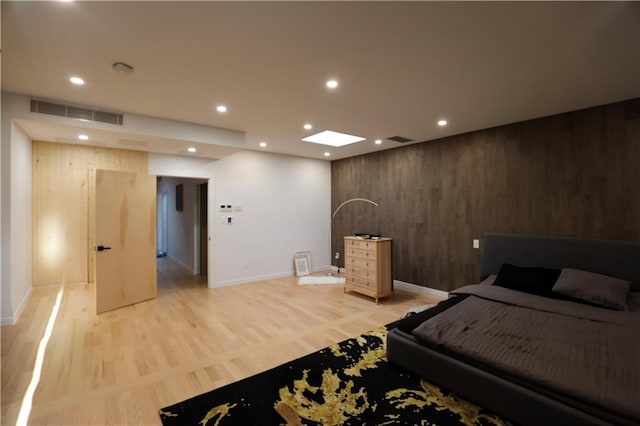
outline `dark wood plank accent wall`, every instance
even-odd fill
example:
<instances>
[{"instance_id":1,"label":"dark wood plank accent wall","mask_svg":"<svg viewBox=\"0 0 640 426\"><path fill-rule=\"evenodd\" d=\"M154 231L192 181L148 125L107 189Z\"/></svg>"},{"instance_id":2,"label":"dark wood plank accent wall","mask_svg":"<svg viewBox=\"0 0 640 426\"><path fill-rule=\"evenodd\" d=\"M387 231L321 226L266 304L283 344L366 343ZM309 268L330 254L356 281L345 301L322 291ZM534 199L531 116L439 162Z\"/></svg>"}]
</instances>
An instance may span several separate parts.
<instances>
[{"instance_id":1,"label":"dark wood plank accent wall","mask_svg":"<svg viewBox=\"0 0 640 426\"><path fill-rule=\"evenodd\" d=\"M350 198L367 198L379 203L379 208L365 202L352 202L342 208L332 222L332 252L343 252L342 237L359 232L378 233L393 239L394 279L448 291L479 280L481 250L472 249L472 238L480 239L486 231L628 240L640 241L640 97L632 100L478 131L332 162L332 210Z\"/></svg>"}]
</instances>

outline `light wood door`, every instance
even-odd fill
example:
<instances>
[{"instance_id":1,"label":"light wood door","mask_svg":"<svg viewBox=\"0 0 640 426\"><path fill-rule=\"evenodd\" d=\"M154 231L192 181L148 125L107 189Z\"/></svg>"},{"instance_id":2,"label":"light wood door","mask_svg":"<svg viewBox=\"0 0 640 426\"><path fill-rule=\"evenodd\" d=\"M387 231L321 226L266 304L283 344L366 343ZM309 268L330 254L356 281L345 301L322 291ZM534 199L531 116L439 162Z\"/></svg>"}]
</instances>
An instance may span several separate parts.
<instances>
[{"instance_id":1,"label":"light wood door","mask_svg":"<svg viewBox=\"0 0 640 426\"><path fill-rule=\"evenodd\" d=\"M102 170L95 170L95 245L96 255L95 268L96 312L99 313L119 308L156 297L157 293L156 249L156 177L151 175Z\"/></svg>"}]
</instances>

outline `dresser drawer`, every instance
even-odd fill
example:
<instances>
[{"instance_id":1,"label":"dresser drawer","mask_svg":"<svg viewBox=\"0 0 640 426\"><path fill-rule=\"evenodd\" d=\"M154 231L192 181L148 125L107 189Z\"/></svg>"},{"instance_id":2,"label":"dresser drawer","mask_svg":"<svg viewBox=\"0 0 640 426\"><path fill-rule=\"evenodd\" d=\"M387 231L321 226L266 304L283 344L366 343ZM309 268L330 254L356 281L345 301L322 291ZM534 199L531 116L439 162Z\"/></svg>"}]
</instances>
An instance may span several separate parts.
<instances>
[{"instance_id":1,"label":"dresser drawer","mask_svg":"<svg viewBox=\"0 0 640 426\"><path fill-rule=\"evenodd\" d=\"M345 253L346 258L352 257L356 258L365 259L370 259L375 261L376 255L376 254L375 250L371 250L351 248L346 248Z\"/></svg>"},{"instance_id":2,"label":"dresser drawer","mask_svg":"<svg viewBox=\"0 0 640 426\"><path fill-rule=\"evenodd\" d=\"M376 283L375 278L367 278L356 275L348 276L347 283L348 286L354 286L367 289L376 290Z\"/></svg>"},{"instance_id":3,"label":"dresser drawer","mask_svg":"<svg viewBox=\"0 0 640 426\"><path fill-rule=\"evenodd\" d=\"M345 241L346 248L353 248L367 250L375 250L375 245L376 243L371 240L359 239L351 239Z\"/></svg>"},{"instance_id":4,"label":"dresser drawer","mask_svg":"<svg viewBox=\"0 0 640 426\"><path fill-rule=\"evenodd\" d=\"M352 266L347 266L346 271L347 275L351 277L351 276L355 276L363 278L375 280L376 274L374 267L369 269L364 268L360 268Z\"/></svg>"},{"instance_id":5,"label":"dresser drawer","mask_svg":"<svg viewBox=\"0 0 640 426\"><path fill-rule=\"evenodd\" d=\"M364 258L348 257L345 263L347 267L351 266L363 269L375 270L376 266L376 262L375 258L369 258L371 259Z\"/></svg>"}]
</instances>

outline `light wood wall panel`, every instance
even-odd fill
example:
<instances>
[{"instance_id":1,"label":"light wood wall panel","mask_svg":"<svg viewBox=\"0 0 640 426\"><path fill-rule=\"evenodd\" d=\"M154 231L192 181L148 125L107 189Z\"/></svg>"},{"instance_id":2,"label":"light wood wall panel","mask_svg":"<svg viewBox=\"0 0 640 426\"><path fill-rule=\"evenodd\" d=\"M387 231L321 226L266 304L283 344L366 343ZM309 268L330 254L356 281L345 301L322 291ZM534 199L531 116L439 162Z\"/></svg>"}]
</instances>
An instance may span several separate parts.
<instances>
[{"instance_id":1,"label":"light wood wall panel","mask_svg":"<svg viewBox=\"0 0 640 426\"><path fill-rule=\"evenodd\" d=\"M357 197L369 198L381 204L379 208L363 203L350 203L340 210L332 224L332 252L342 252L342 237L357 232L376 232L393 239L394 279L448 291L479 279L481 251L472 249L472 239L479 238L487 231L640 241L640 98L632 100L464 134L332 162L332 211L345 200Z\"/></svg>"},{"instance_id":2,"label":"light wood wall panel","mask_svg":"<svg viewBox=\"0 0 640 426\"><path fill-rule=\"evenodd\" d=\"M93 181L90 177L91 171L97 168L102 169L147 173L147 153L135 151L34 141L33 148L33 285L38 286L93 281L92 258L93 254L93 229L89 206L91 202Z\"/></svg>"}]
</instances>

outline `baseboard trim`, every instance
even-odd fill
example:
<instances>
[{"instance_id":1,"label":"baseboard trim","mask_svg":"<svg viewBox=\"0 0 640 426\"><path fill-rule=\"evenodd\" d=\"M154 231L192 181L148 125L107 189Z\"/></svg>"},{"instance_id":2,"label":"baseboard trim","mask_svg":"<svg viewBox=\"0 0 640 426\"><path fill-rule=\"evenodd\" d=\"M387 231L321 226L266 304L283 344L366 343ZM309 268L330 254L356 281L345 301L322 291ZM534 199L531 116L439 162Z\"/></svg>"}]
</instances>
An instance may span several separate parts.
<instances>
[{"instance_id":1,"label":"baseboard trim","mask_svg":"<svg viewBox=\"0 0 640 426\"><path fill-rule=\"evenodd\" d=\"M328 271L328 270L332 271L336 269L334 266L328 265L324 265L326 266L323 266L312 268L312 272L321 272Z\"/></svg>"},{"instance_id":2,"label":"baseboard trim","mask_svg":"<svg viewBox=\"0 0 640 426\"><path fill-rule=\"evenodd\" d=\"M8 317L2 317L0 320L0 325L4 326L7 325L13 325L17 322L29 299L32 293L33 287L29 287L28 291L23 298L21 302L13 313L13 315Z\"/></svg>"},{"instance_id":3,"label":"baseboard trim","mask_svg":"<svg viewBox=\"0 0 640 426\"><path fill-rule=\"evenodd\" d=\"M214 288L225 287L235 285L246 284L258 281L266 280L271 279L281 278L294 276L295 272L291 269L290 271L271 274L267 274L263 275L223 281L215 282L214 285L208 288ZM326 266L317 267L312 269L313 272L320 272L329 270L332 267L328 265Z\"/></svg>"},{"instance_id":4,"label":"baseboard trim","mask_svg":"<svg viewBox=\"0 0 640 426\"><path fill-rule=\"evenodd\" d=\"M444 299L448 298L449 294L448 292L428 287L418 285L397 280L394 280L394 285L405 290L416 293L420 293L427 294L439 297Z\"/></svg>"},{"instance_id":5,"label":"baseboard trim","mask_svg":"<svg viewBox=\"0 0 640 426\"><path fill-rule=\"evenodd\" d=\"M214 283L213 287L209 288L215 288L231 286L235 285L246 284L258 281L292 276L291 271L286 273L279 273L256 276L230 280L221 281Z\"/></svg>"},{"instance_id":6,"label":"baseboard trim","mask_svg":"<svg viewBox=\"0 0 640 426\"><path fill-rule=\"evenodd\" d=\"M18 320L26 305L32 293L33 287L29 287L29 288L23 299L14 313L14 324Z\"/></svg>"},{"instance_id":7,"label":"baseboard trim","mask_svg":"<svg viewBox=\"0 0 640 426\"><path fill-rule=\"evenodd\" d=\"M197 275L197 273L194 268L193 265L190 266L186 264L179 259L175 258L175 257L168 254L165 256L177 263L183 267L189 270L195 275Z\"/></svg>"}]
</instances>

